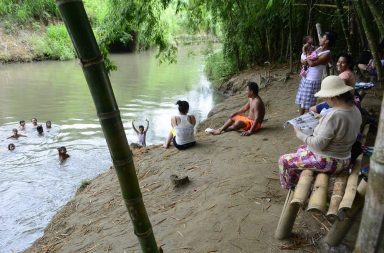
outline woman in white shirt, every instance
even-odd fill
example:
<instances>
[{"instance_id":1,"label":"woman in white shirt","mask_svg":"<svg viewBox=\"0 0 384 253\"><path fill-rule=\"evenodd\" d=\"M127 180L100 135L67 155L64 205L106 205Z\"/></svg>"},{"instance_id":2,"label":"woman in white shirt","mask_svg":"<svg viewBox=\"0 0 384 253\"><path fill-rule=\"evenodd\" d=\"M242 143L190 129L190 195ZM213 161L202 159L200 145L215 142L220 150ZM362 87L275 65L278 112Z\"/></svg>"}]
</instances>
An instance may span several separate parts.
<instances>
[{"instance_id":1,"label":"woman in white shirt","mask_svg":"<svg viewBox=\"0 0 384 253\"><path fill-rule=\"evenodd\" d=\"M171 124L172 128L164 144L164 148L168 148L172 142L177 149L182 150L186 149L195 145L196 143L194 135L194 127L196 124L196 120L194 115L188 115L189 107L189 103L186 101L182 101L178 100L176 104L178 105L179 115L177 116L172 116L171 120Z\"/></svg>"},{"instance_id":2,"label":"woman in white shirt","mask_svg":"<svg viewBox=\"0 0 384 253\"><path fill-rule=\"evenodd\" d=\"M331 59L330 48L334 45L335 41L335 37L332 32L327 32L320 38L320 48L316 49L317 55L316 59L311 59L307 57L303 53L301 56L301 63L309 66L305 77L302 77L296 97L295 102L299 107L300 115L304 114L304 113L310 109L310 107L316 104L316 99L314 95L320 88L321 80L323 72L326 66Z\"/></svg>"},{"instance_id":3,"label":"woman in white shirt","mask_svg":"<svg viewBox=\"0 0 384 253\"><path fill-rule=\"evenodd\" d=\"M290 189L296 185L300 175L301 171L307 169L330 174L337 173L349 168L351 151L352 146L356 139L359 133L362 120L360 112L354 104L354 99L351 91L353 88L346 85L340 77L336 76L328 76L321 82L321 90L314 95L317 97L321 97L334 109L329 113L321 118L312 135L308 135L295 128L296 136L305 143L299 147L296 153L282 155L279 160L280 178L281 186L286 189Z\"/></svg>"}]
</instances>

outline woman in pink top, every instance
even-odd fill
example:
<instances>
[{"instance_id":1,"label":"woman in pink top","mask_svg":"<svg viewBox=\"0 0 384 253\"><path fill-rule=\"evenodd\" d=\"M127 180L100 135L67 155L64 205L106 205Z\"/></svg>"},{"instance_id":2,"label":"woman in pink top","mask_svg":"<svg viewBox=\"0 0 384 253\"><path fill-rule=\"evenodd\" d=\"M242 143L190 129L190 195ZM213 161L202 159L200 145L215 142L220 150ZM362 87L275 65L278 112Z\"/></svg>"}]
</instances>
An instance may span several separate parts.
<instances>
[{"instance_id":1,"label":"woman in pink top","mask_svg":"<svg viewBox=\"0 0 384 253\"><path fill-rule=\"evenodd\" d=\"M346 54L341 54L337 62L337 69L339 73L339 77L343 80L345 84L353 88L356 87L355 86L356 80L353 72L352 71L353 67L353 63L352 58L350 55ZM324 113L325 113L329 112L328 108L330 108L329 104L326 102L322 102L310 108L310 111L320 114L324 115L322 112L323 109L325 109ZM360 98L358 94L357 93L354 97L355 104L359 107L360 107ZM354 88L351 91L352 94L355 94Z\"/></svg>"},{"instance_id":2,"label":"woman in pink top","mask_svg":"<svg viewBox=\"0 0 384 253\"><path fill-rule=\"evenodd\" d=\"M345 84L354 88L355 86L356 81L353 71L352 73L353 65L352 58L350 55L346 54L342 54L339 58L337 64L337 69L339 73L339 77L345 82Z\"/></svg>"}]
</instances>

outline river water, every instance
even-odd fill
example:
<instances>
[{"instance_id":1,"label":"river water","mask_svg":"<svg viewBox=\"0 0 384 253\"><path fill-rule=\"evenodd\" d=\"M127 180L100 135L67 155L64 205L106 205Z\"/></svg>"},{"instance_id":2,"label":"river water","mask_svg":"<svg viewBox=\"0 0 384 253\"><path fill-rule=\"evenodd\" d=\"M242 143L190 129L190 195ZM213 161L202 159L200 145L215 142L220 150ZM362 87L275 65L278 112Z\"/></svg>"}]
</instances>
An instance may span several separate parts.
<instances>
[{"instance_id":1,"label":"river water","mask_svg":"<svg viewBox=\"0 0 384 253\"><path fill-rule=\"evenodd\" d=\"M23 64L0 65L0 242L0 252L20 252L43 234L44 228L56 212L75 195L76 190L83 180L92 179L107 169L111 164L110 156L96 114L89 90L77 60L68 62L42 62ZM177 65L159 64L153 52L113 55L111 58L118 67L118 71L112 73L110 77L129 143L136 142L137 138L131 126L132 119L137 119L137 125L144 124L146 118L150 122L147 138L147 144L155 144L162 143L170 128L170 116L177 113L176 101L180 99L190 101L190 112L196 116L198 122L204 119L219 97L215 96L203 71L203 57L196 48L182 48L179 52ZM21 137L17 140L7 139L11 134L13 128L17 128L19 120L25 120L27 124L26 130L20 132L28 137ZM66 146L70 157L65 163L59 163L56 147ZM44 125L44 135L39 136L29 121L35 116L39 123ZM14 143L17 148L12 152L7 149L8 143ZM45 123L49 119L53 124L52 129L45 129Z\"/></svg>"}]
</instances>

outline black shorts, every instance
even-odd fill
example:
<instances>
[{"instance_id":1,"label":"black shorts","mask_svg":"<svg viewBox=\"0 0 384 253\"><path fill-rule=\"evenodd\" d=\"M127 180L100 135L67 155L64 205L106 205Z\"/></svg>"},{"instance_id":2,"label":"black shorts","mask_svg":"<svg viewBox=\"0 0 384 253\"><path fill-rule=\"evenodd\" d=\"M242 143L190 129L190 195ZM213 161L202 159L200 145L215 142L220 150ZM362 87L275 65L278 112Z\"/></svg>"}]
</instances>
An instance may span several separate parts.
<instances>
[{"instance_id":1,"label":"black shorts","mask_svg":"<svg viewBox=\"0 0 384 253\"><path fill-rule=\"evenodd\" d=\"M191 147L195 145L196 143L195 141L181 145L177 144L176 139L175 141L175 136L173 139L173 143L176 148L180 150L184 150Z\"/></svg>"}]
</instances>

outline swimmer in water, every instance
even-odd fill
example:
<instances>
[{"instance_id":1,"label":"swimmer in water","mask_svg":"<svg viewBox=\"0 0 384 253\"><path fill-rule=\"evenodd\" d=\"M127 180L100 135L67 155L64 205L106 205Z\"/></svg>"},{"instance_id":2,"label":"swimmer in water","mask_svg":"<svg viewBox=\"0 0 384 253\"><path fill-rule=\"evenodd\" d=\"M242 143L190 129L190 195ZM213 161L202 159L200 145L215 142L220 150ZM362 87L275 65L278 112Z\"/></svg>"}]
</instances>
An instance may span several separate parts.
<instances>
[{"instance_id":1,"label":"swimmer in water","mask_svg":"<svg viewBox=\"0 0 384 253\"><path fill-rule=\"evenodd\" d=\"M37 125L37 119L36 118L32 118L31 121L33 126L36 127Z\"/></svg>"},{"instance_id":2,"label":"swimmer in water","mask_svg":"<svg viewBox=\"0 0 384 253\"><path fill-rule=\"evenodd\" d=\"M36 129L39 135L42 135L44 131L42 125L38 125Z\"/></svg>"},{"instance_id":3,"label":"swimmer in water","mask_svg":"<svg viewBox=\"0 0 384 253\"><path fill-rule=\"evenodd\" d=\"M15 145L12 143L11 142L8 146L8 150L11 151L13 151L15 149Z\"/></svg>"},{"instance_id":4,"label":"swimmer in water","mask_svg":"<svg viewBox=\"0 0 384 253\"><path fill-rule=\"evenodd\" d=\"M66 147L64 146L57 148L59 156L59 160L61 161L65 161L68 157L70 157L67 153Z\"/></svg>"},{"instance_id":5,"label":"swimmer in water","mask_svg":"<svg viewBox=\"0 0 384 253\"><path fill-rule=\"evenodd\" d=\"M21 120L19 123L19 130L25 130L26 125L25 120Z\"/></svg>"},{"instance_id":6,"label":"swimmer in water","mask_svg":"<svg viewBox=\"0 0 384 253\"><path fill-rule=\"evenodd\" d=\"M49 129L53 126L52 125L51 121L47 121L46 124L46 128Z\"/></svg>"},{"instance_id":7,"label":"swimmer in water","mask_svg":"<svg viewBox=\"0 0 384 253\"><path fill-rule=\"evenodd\" d=\"M12 139L10 138L14 139L18 139L20 137L27 137L27 136L20 134L19 134L17 129L14 129L12 130L13 134L6 139Z\"/></svg>"}]
</instances>

